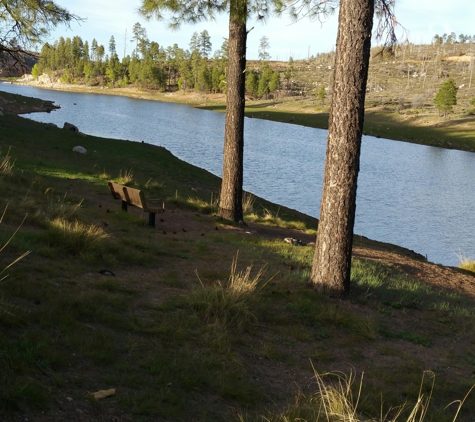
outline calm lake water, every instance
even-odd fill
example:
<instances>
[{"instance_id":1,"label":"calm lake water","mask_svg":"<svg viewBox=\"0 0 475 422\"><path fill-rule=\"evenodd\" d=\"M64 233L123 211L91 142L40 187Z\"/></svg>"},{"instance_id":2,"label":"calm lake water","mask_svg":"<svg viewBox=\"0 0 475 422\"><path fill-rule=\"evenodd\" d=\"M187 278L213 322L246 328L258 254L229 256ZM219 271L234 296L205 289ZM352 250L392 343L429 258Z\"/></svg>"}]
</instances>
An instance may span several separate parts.
<instances>
[{"instance_id":1,"label":"calm lake water","mask_svg":"<svg viewBox=\"0 0 475 422\"><path fill-rule=\"evenodd\" d=\"M377 240L400 245L427 256L430 261L447 265L458 265L460 255L475 259L475 246L472 240L475 228L475 153L465 152L418 145L365 136L362 143L361 166L358 185L355 233ZM62 108L51 113L37 113L26 116L36 121L49 122L62 126L65 121L75 124L82 132L97 136L145 142L166 147L176 156L217 175L221 176L224 132L224 114L195 109L190 106L105 95L61 92L0 83L0 90L53 101ZM255 119L245 119L245 159L244 188L257 195L312 216L319 217L327 131Z\"/></svg>"}]
</instances>

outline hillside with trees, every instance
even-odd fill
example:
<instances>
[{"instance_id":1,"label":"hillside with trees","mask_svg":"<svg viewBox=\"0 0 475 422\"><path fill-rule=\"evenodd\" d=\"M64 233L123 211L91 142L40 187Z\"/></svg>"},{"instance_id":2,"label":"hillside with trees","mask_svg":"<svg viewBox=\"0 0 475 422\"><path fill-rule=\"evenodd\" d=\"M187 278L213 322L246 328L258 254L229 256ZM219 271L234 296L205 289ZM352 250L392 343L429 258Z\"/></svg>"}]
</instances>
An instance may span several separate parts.
<instances>
[{"instance_id":1,"label":"hillside with trees","mask_svg":"<svg viewBox=\"0 0 475 422\"><path fill-rule=\"evenodd\" d=\"M52 44L47 43L42 46L39 60L32 70L34 78L45 73L66 83L116 87L134 86L138 88L165 91L187 90L192 89L206 93L224 93L226 88L227 39L214 53L208 32L194 33L186 49L177 45L167 46L148 40L146 29L136 22L132 30L133 35L131 42L134 47L131 54L119 60L114 36L111 36L108 46L98 44L96 40L83 40L78 35L71 38L61 38ZM430 103L445 79L451 77L466 94L472 94L474 54L474 37L452 34L443 36L435 35L430 45L401 44L390 53L377 46L372 49L368 86L369 102L374 103L399 105L398 109L418 108L425 103ZM334 52L319 54L305 60L284 62L271 60L271 42L266 36L261 41L258 61L248 61L246 80L246 92L252 98L279 98L287 96L315 96L322 102L329 104Z\"/></svg>"}]
</instances>

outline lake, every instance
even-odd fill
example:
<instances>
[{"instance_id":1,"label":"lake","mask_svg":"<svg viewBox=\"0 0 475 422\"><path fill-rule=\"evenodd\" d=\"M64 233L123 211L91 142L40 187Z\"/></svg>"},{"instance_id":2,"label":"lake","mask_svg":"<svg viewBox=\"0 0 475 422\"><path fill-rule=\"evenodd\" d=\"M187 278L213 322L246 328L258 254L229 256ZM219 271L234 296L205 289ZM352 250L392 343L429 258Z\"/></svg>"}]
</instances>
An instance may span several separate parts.
<instances>
[{"instance_id":1,"label":"lake","mask_svg":"<svg viewBox=\"0 0 475 422\"><path fill-rule=\"evenodd\" d=\"M426 256L430 261L447 265L458 265L460 255L475 259L475 246L472 238L475 225L475 153L445 149L363 136L358 184L355 233L380 241L396 244L413 250ZM82 132L97 136L151 143L165 147L177 157L221 176L225 114L191 108L185 105L135 99L117 96L63 92L18 85L0 83L0 90L53 101L62 108L49 113L36 113L25 116L37 121L54 123L61 127L65 121L75 124ZM300 211L318 218L321 196L327 131L288 124L245 118L244 189L268 200Z\"/></svg>"}]
</instances>

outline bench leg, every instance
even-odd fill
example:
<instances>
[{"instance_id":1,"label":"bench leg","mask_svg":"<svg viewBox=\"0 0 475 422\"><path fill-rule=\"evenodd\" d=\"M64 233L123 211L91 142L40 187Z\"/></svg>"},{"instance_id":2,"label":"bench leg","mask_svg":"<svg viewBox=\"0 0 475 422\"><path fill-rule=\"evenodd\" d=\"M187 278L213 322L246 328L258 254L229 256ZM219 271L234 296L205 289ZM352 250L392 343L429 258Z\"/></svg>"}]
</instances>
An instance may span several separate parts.
<instances>
[{"instance_id":1,"label":"bench leg","mask_svg":"<svg viewBox=\"0 0 475 422\"><path fill-rule=\"evenodd\" d=\"M150 212L149 215L149 225L154 228L155 228L155 219L156 213L154 213Z\"/></svg>"},{"instance_id":2,"label":"bench leg","mask_svg":"<svg viewBox=\"0 0 475 422\"><path fill-rule=\"evenodd\" d=\"M128 205L126 201L122 201L122 211L128 212L127 211L127 205Z\"/></svg>"}]
</instances>

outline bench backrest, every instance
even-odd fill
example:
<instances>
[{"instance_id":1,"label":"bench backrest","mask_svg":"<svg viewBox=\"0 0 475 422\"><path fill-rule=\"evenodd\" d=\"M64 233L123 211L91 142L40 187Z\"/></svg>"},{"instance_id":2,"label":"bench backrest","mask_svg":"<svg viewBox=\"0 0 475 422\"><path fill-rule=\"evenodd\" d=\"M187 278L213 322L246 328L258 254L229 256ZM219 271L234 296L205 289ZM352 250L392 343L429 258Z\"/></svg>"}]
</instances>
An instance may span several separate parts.
<instances>
[{"instance_id":1,"label":"bench backrest","mask_svg":"<svg viewBox=\"0 0 475 422\"><path fill-rule=\"evenodd\" d=\"M109 182L108 185L115 199L120 199L128 204L141 208L145 210L147 208L144 193L140 190L121 185L113 182Z\"/></svg>"}]
</instances>

